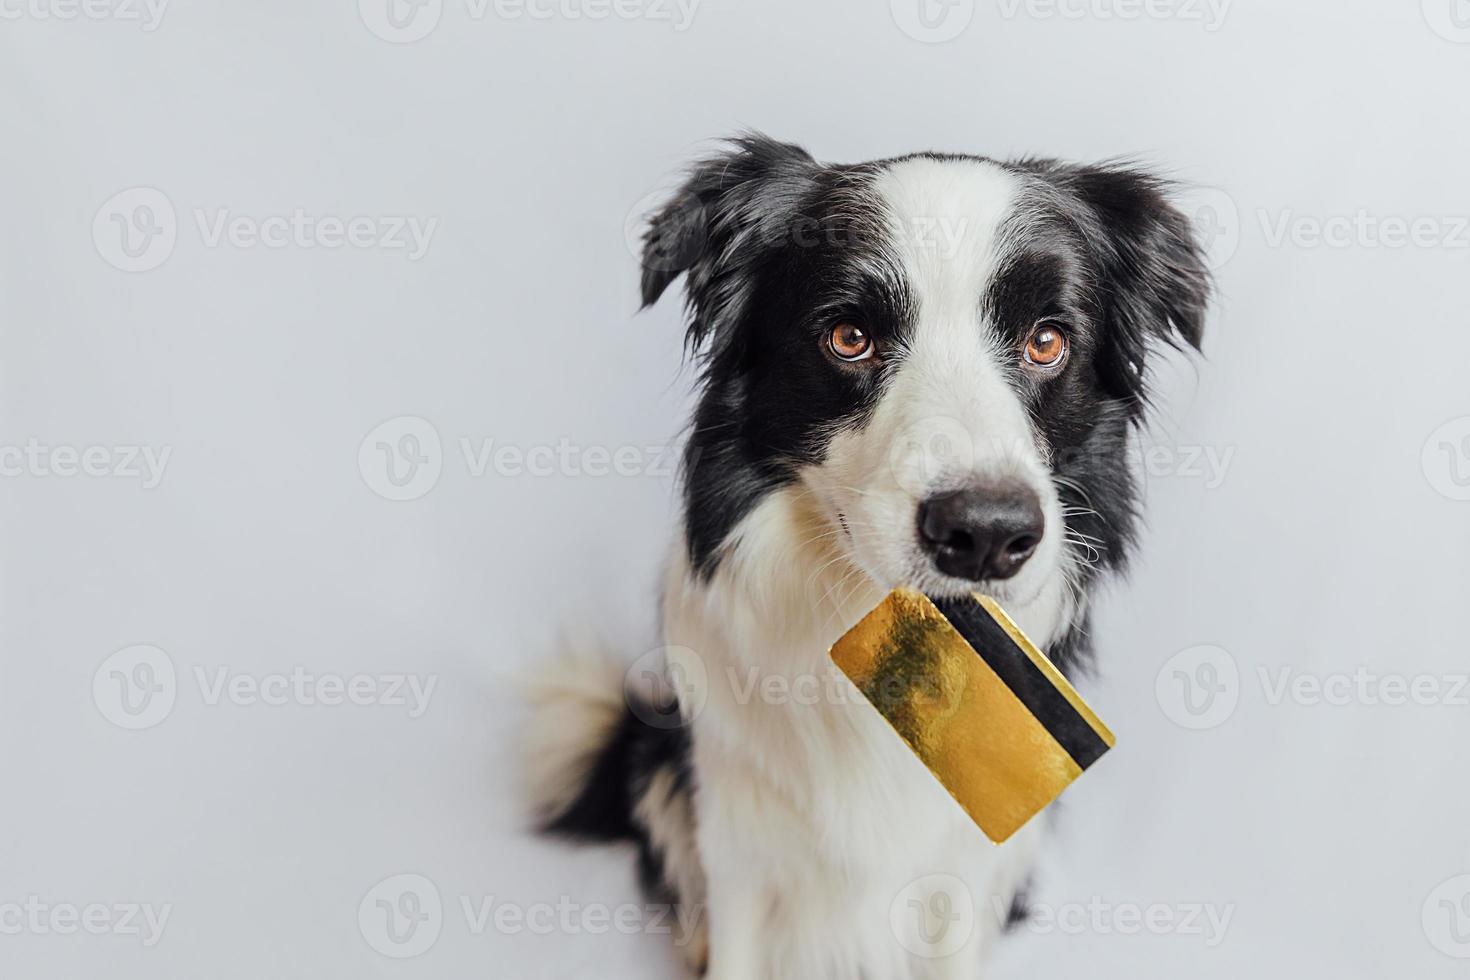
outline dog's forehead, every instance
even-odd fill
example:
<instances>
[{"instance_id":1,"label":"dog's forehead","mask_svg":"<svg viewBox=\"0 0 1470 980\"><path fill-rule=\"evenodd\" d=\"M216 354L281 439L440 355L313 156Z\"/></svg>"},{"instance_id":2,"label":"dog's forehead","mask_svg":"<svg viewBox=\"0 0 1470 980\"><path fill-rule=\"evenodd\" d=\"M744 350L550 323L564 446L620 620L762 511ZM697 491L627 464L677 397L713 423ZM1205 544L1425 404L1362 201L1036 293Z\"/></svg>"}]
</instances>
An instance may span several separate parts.
<instances>
[{"instance_id":1,"label":"dog's forehead","mask_svg":"<svg viewBox=\"0 0 1470 980\"><path fill-rule=\"evenodd\" d=\"M881 211L889 239L888 247L925 312L961 315L975 311L982 293L1000 266L1008 230L1023 203L1023 182L1016 173L993 161L976 158L945 158L920 156L897 161L880 168L869 187Z\"/></svg>"},{"instance_id":2,"label":"dog's forehead","mask_svg":"<svg viewBox=\"0 0 1470 980\"><path fill-rule=\"evenodd\" d=\"M996 162L980 158L916 156L884 164L873 177L872 189L896 219L967 220L974 222L978 230L998 225L1012 212L1020 196L1022 183L1015 172Z\"/></svg>"}]
</instances>

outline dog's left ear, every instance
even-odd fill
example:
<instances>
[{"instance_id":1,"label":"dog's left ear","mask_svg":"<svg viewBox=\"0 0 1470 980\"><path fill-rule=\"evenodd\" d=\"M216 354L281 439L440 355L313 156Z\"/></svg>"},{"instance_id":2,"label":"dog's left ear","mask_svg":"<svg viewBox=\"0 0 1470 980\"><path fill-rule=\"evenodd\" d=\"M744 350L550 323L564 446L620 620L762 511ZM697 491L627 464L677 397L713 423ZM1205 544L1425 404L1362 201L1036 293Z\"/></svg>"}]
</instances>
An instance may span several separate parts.
<instances>
[{"instance_id":1,"label":"dog's left ear","mask_svg":"<svg viewBox=\"0 0 1470 980\"><path fill-rule=\"evenodd\" d=\"M1068 175L1070 187L1090 204L1099 225L1086 231L1102 259L1104 274L1100 287L1107 338L1101 348L1100 372L1109 391L1129 404L1135 415L1141 411L1147 396L1147 361L1151 347L1160 344L1200 348L1206 312L1212 289L1210 274L1190 220L1169 198L1169 182L1125 164L1077 168Z\"/></svg>"},{"instance_id":2,"label":"dog's left ear","mask_svg":"<svg viewBox=\"0 0 1470 980\"><path fill-rule=\"evenodd\" d=\"M814 188L819 165L804 149L753 132L728 140L723 151L694 165L680 190L650 217L642 258L641 296L645 306L655 303L673 281L683 274L689 317L686 343L691 352L715 358L739 359L741 348L741 326L754 294L756 272L783 243L790 242L804 196Z\"/></svg>"}]
</instances>

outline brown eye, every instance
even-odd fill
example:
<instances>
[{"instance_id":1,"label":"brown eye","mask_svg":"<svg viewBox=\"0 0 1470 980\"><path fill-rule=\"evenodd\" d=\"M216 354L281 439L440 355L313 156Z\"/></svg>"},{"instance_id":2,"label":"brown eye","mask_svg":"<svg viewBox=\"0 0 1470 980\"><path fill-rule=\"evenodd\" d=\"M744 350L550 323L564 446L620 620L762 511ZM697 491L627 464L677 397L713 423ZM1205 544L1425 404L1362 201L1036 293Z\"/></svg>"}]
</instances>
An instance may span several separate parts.
<instances>
[{"instance_id":1,"label":"brown eye","mask_svg":"<svg viewBox=\"0 0 1470 980\"><path fill-rule=\"evenodd\" d=\"M1035 366L1045 368L1056 368L1064 361L1068 353L1069 347L1067 336L1058 324L1044 320L1034 327L1027 339L1024 352L1025 360Z\"/></svg>"},{"instance_id":2,"label":"brown eye","mask_svg":"<svg viewBox=\"0 0 1470 980\"><path fill-rule=\"evenodd\" d=\"M874 352L874 345L868 334L856 325L844 322L836 325L829 336L829 347L835 355L844 361L858 361L870 358Z\"/></svg>"}]
</instances>

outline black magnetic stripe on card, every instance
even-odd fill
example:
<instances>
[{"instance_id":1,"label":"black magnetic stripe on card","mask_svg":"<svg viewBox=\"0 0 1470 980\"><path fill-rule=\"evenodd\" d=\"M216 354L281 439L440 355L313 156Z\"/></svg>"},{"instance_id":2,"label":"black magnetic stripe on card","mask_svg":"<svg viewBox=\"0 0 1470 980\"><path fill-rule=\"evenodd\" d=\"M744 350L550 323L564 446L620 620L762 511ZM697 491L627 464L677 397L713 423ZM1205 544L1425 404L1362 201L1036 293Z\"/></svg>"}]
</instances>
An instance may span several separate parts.
<instances>
[{"instance_id":1,"label":"black magnetic stripe on card","mask_svg":"<svg viewBox=\"0 0 1470 980\"><path fill-rule=\"evenodd\" d=\"M960 634L1084 771L1109 749L1107 743L1015 642L1001 625L974 598L932 600Z\"/></svg>"}]
</instances>

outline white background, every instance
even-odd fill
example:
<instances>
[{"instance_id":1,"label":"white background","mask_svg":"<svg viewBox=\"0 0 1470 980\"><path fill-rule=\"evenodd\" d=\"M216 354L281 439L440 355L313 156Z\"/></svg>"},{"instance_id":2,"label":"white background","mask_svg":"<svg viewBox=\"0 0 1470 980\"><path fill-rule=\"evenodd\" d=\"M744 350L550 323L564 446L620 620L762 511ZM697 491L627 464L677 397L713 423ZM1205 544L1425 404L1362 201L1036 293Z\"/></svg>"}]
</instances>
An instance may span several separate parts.
<instances>
[{"instance_id":1,"label":"white background","mask_svg":"<svg viewBox=\"0 0 1470 980\"><path fill-rule=\"evenodd\" d=\"M1189 929L1131 935L1105 922L1019 933L1004 945L999 975L1453 977L1470 970L1470 911L1452 908L1470 889L1469 705L1385 705L1352 690L1343 705L1273 695L1278 678L1368 672L1452 687L1465 672L1470 530L1470 332L1467 327L1470 5L1445 2L1234 2L1219 20L1204 4L1115 0L937 5L928 31L908 3L702 1L686 25L672 6L595 20L558 7L545 19L445 0L395 35L381 1L170 3L152 29L103 1L90 19L62 0L6 0L0 25L0 249L3 649L0 671L0 972L7 977L641 977L673 975L664 936L570 929L476 929L460 901L593 908L638 901L627 853L549 845L523 833L512 742L518 718L506 675L546 654L560 625L597 623L633 656L653 646L654 580L674 514L665 457L689 404L677 302L635 316L637 267L625 229L709 138L753 126L841 162L929 148L999 155L1136 156L1203 187L1192 199L1212 233L1222 295L1200 361L1162 371L1145 543L1133 577L1106 593L1094 627L1104 673L1079 683L1117 732L1120 747L1069 793L1036 899L1051 909L1206 906L1231 919L1221 942ZM434 681L427 708L210 698L219 670L255 683L299 668L316 678ZM425 254L291 238L277 248L208 235L220 216L255 223L300 211L309 219L436 222ZM438 482L415 500L389 501L366 435L400 415L426 419L440 439ZM461 445L635 448L635 476L473 472ZM397 960L374 950L375 884L399 873L425 876L443 903L418 957ZM34 897L49 908L146 903L170 916L154 946L124 928L67 934L4 909ZM72 475L15 454L32 446L169 452L162 478ZM121 728L117 651L143 644L174 704L148 728ZM171 230L127 266L115 217L144 219L134 187L162 192L152 226ZM1225 687L1208 712L1190 715L1179 676L1210 679ZM1335 246L1312 238L1312 221L1356 219ZM1422 217L1421 241L1393 246L1394 227ZM1205 451L1229 462L1218 479L1187 460Z\"/></svg>"}]
</instances>

